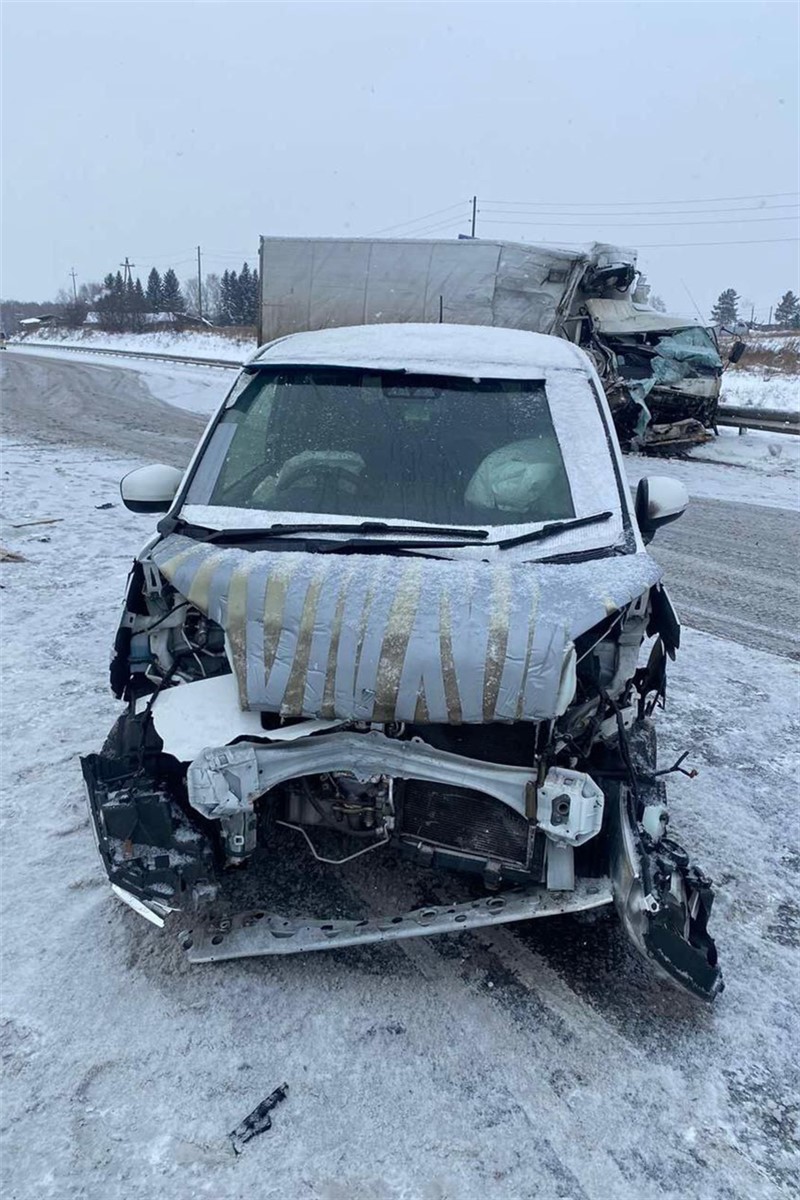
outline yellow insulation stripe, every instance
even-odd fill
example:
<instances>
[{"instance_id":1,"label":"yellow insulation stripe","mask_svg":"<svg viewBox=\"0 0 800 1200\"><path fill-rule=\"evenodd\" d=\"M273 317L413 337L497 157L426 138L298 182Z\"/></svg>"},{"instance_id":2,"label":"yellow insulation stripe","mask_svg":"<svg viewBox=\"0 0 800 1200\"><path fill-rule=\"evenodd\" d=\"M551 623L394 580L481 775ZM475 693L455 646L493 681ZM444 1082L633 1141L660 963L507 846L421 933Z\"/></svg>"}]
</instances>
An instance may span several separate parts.
<instances>
[{"instance_id":1,"label":"yellow insulation stripe","mask_svg":"<svg viewBox=\"0 0 800 1200\"><path fill-rule=\"evenodd\" d=\"M281 710L294 715L301 714L318 601L325 573L318 570L312 578L307 591L298 631L294 660L282 703Z\"/></svg>"},{"instance_id":2,"label":"yellow insulation stripe","mask_svg":"<svg viewBox=\"0 0 800 1200\"><path fill-rule=\"evenodd\" d=\"M410 563L403 573L392 604L382 645L376 681L376 695L373 719L377 721L386 721L396 719L396 709L399 687L410 637L414 626L420 596L422 577L422 563Z\"/></svg>"},{"instance_id":3,"label":"yellow insulation stripe","mask_svg":"<svg viewBox=\"0 0 800 1200\"><path fill-rule=\"evenodd\" d=\"M452 647L452 617L448 595L443 590L440 601L440 647L443 683L448 714L448 722L455 724L461 724L463 718Z\"/></svg>"},{"instance_id":4,"label":"yellow insulation stripe","mask_svg":"<svg viewBox=\"0 0 800 1200\"><path fill-rule=\"evenodd\" d=\"M490 624L487 645L484 678L483 715L486 722L495 720L502 673L505 663L507 651L509 628L511 593L511 574L507 565L501 565L496 568L492 578L492 591L490 611Z\"/></svg>"}]
</instances>

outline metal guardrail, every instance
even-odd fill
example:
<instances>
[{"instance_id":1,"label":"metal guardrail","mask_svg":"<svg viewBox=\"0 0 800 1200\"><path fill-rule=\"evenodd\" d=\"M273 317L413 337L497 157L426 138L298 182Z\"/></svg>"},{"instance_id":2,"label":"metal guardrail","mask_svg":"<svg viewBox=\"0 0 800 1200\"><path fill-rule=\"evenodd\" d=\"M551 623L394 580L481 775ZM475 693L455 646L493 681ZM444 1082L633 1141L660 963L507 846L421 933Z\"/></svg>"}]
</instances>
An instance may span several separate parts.
<instances>
[{"instance_id":1,"label":"metal guardrail","mask_svg":"<svg viewBox=\"0 0 800 1200\"><path fill-rule=\"evenodd\" d=\"M729 406L719 406L716 424L740 429L800 435L800 412ZM159 352L84 347L42 342L28 343L8 343L10 348L27 345L44 349L56 349L69 352L170 362L237 370L242 364L242 359L229 360L206 357L178 355Z\"/></svg>"},{"instance_id":2,"label":"metal guardrail","mask_svg":"<svg viewBox=\"0 0 800 1200\"><path fill-rule=\"evenodd\" d=\"M224 359L196 356L177 355L164 352L138 351L77 346L42 342L8 342L8 348L12 350L20 347L48 349L86 354L141 359L232 369L238 369L243 363L243 359Z\"/></svg>"},{"instance_id":3,"label":"metal guardrail","mask_svg":"<svg viewBox=\"0 0 800 1200\"><path fill-rule=\"evenodd\" d=\"M727 406L719 406L716 423L720 425L736 427L743 431L749 429L760 431L800 435L800 412L795 412L747 407Z\"/></svg>"}]
</instances>

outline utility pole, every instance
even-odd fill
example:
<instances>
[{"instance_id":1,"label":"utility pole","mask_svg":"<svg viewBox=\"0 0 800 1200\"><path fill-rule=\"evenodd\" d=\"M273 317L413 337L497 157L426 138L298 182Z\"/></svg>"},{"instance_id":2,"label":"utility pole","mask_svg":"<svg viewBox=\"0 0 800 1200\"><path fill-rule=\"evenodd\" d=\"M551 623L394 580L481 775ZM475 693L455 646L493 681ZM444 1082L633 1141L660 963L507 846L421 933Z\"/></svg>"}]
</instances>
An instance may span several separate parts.
<instances>
[{"instance_id":1,"label":"utility pole","mask_svg":"<svg viewBox=\"0 0 800 1200\"><path fill-rule=\"evenodd\" d=\"M767 323L768 327L772 325L772 317L773 309L770 305L768 321Z\"/></svg>"},{"instance_id":2,"label":"utility pole","mask_svg":"<svg viewBox=\"0 0 800 1200\"><path fill-rule=\"evenodd\" d=\"M197 270L198 292L198 314L201 321L203 317L202 300L202 287L201 264L201 248L198 244L197 249Z\"/></svg>"},{"instance_id":3,"label":"utility pole","mask_svg":"<svg viewBox=\"0 0 800 1200\"><path fill-rule=\"evenodd\" d=\"M74 265L70 273L72 279L73 293L74 303L77 304L76 274Z\"/></svg>"},{"instance_id":4,"label":"utility pole","mask_svg":"<svg viewBox=\"0 0 800 1200\"><path fill-rule=\"evenodd\" d=\"M474 239L476 235L476 215L477 197L473 195L472 202L471 234L471 237Z\"/></svg>"},{"instance_id":5,"label":"utility pole","mask_svg":"<svg viewBox=\"0 0 800 1200\"><path fill-rule=\"evenodd\" d=\"M123 280L126 285L132 282L132 275L131 273L136 264L130 263L127 255L124 262L119 265L124 268L124 278Z\"/></svg>"}]
</instances>

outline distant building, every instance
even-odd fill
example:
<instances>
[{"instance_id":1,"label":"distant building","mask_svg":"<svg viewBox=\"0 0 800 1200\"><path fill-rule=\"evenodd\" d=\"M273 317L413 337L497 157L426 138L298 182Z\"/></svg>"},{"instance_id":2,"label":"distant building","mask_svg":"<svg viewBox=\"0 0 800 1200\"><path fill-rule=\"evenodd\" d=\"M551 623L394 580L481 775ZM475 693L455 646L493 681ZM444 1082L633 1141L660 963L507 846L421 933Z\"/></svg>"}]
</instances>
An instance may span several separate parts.
<instances>
[{"instance_id":1,"label":"distant building","mask_svg":"<svg viewBox=\"0 0 800 1200\"><path fill-rule=\"evenodd\" d=\"M43 314L43 315L19 319L19 326L23 332L30 332L42 325L46 325L56 323L58 319L56 314Z\"/></svg>"}]
</instances>

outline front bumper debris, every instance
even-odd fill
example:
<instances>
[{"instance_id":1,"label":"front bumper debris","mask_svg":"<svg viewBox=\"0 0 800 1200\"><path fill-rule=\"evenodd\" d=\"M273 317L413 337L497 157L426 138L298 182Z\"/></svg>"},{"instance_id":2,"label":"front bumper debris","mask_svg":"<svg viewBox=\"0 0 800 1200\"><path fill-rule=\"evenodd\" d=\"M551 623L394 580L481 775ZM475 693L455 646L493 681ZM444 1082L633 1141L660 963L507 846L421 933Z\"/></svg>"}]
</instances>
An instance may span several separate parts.
<instances>
[{"instance_id":1,"label":"front bumper debris","mask_svg":"<svg viewBox=\"0 0 800 1200\"><path fill-rule=\"evenodd\" d=\"M688 855L678 843L655 832L657 823L649 815L660 810L657 793L649 798L655 802L645 807L643 823L635 819L633 798L627 787L620 785L617 796L609 799L611 846L610 862L614 899L623 926L637 949L660 975L676 986L703 1000L712 1001L724 988L715 943L706 930L714 898L711 883L696 866L690 864Z\"/></svg>"},{"instance_id":2,"label":"front bumper debris","mask_svg":"<svg viewBox=\"0 0 800 1200\"><path fill-rule=\"evenodd\" d=\"M610 879L604 877L579 882L572 892L551 893L541 886L509 890L501 894L446 906L430 906L395 915L363 920L335 920L291 919L257 910L241 913L212 925L197 925L181 933L179 940L190 962L199 963L268 955L283 955L316 950L325 950L444 933L454 933L486 926L589 910L611 904L613 897Z\"/></svg>"}]
</instances>

